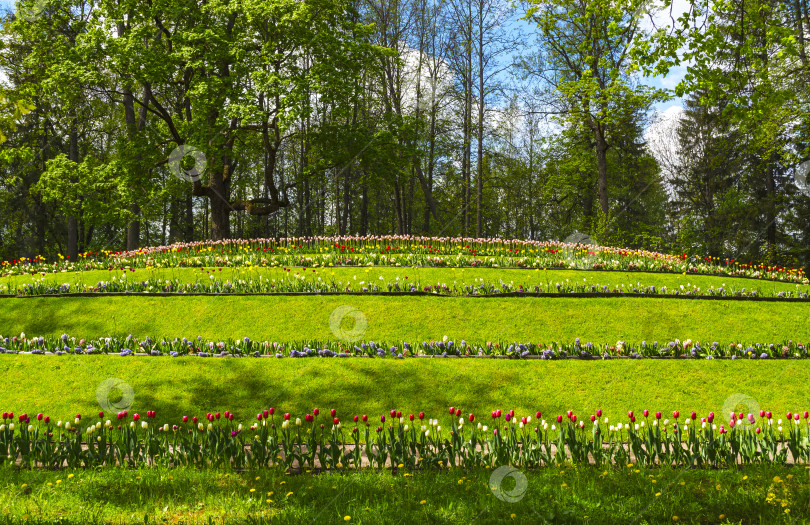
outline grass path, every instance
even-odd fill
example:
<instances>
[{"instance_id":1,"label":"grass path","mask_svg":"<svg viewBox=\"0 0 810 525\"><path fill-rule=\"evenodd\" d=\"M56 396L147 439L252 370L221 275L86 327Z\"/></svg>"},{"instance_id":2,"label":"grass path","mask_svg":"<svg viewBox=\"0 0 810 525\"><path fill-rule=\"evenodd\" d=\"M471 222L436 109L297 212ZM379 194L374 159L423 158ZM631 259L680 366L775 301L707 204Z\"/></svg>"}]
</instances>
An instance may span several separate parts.
<instances>
[{"instance_id":1,"label":"grass path","mask_svg":"<svg viewBox=\"0 0 810 525\"><path fill-rule=\"evenodd\" d=\"M227 523L439 523L443 524L496 523L764 523L775 524L803 522L807 519L809 494L806 469L766 466L721 471L630 468L602 471L592 468L545 469L515 473L522 485L509 476L500 482L491 470L419 472L409 475L370 471L287 476L275 469L240 473L215 470L178 469L120 470L53 472L0 470L0 509L5 523L37 524L61 518L58 523L209 523L209 519ZM494 485L515 498L505 502L495 496L490 486Z\"/></svg>"},{"instance_id":2,"label":"grass path","mask_svg":"<svg viewBox=\"0 0 810 525\"><path fill-rule=\"evenodd\" d=\"M711 410L722 420L731 408L747 413L770 409L778 419L787 411L810 410L805 388L810 366L808 361L711 361L629 360L598 362L562 361L460 360L299 359L251 358L142 358L110 356L36 356L0 355L0 410L30 414L43 413L55 419L72 418L75 413L94 414L99 411L98 390L107 378L117 378L132 387L132 412L158 411L158 423L179 424L182 415L199 416L215 411L233 411L241 422L250 423L256 413L273 406L280 412L290 412L301 417L315 407L337 410L344 422L364 413L374 418L395 408L406 414L423 412L448 424L447 408L452 405L482 417L496 409L514 409L519 416L543 412L547 420L570 409L584 417L600 409L614 422L624 421L627 410L687 414L693 410L704 416ZM725 406L741 398L740 394L750 399L738 407ZM108 401L118 402L114 394Z\"/></svg>"},{"instance_id":3,"label":"grass path","mask_svg":"<svg viewBox=\"0 0 810 525\"><path fill-rule=\"evenodd\" d=\"M363 339L378 341L417 341L447 337L472 341L521 341L526 342L571 341L575 338L602 344L624 340L638 342L643 339L663 342L677 338L705 342L747 341L764 343L810 339L810 303L792 303L642 298L484 298L329 296L181 297L74 297L7 299L0 300L0 336L24 332L29 336L70 334L81 337L98 337L130 334L157 337L204 337L212 339L247 336L255 340L273 340L336 339L329 326L330 314L340 305L348 304L360 310L368 320Z\"/></svg>"},{"instance_id":4,"label":"grass path","mask_svg":"<svg viewBox=\"0 0 810 525\"><path fill-rule=\"evenodd\" d=\"M693 285L705 290L712 286L716 288L756 290L763 294L770 294L781 291L793 291L810 292L810 286L753 279L719 277L713 276L605 271L532 270L479 268L462 268L458 269L413 267L405 268L377 267L359 268L290 268L290 272L280 268L242 268L209 269L204 270L187 268L137 270L133 272L115 271L95 271L6 277L0 280L0 284L11 289L36 282L56 284L70 284L74 289L81 284L94 285L100 281L109 281L115 276L118 280L124 275L129 282L150 279L179 279L182 283L208 282L212 274L221 280L276 279L306 276L307 280L315 280L351 282L358 287L360 282L381 284L399 279L403 283L419 281L423 285L445 283L449 285L453 283L474 285L477 278L497 285L501 281L530 288L537 284L546 290L552 290L555 283L566 281L613 288L622 285L627 289L637 286L666 286L673 291L681 286Z\"/></svg>"}]
</instances>

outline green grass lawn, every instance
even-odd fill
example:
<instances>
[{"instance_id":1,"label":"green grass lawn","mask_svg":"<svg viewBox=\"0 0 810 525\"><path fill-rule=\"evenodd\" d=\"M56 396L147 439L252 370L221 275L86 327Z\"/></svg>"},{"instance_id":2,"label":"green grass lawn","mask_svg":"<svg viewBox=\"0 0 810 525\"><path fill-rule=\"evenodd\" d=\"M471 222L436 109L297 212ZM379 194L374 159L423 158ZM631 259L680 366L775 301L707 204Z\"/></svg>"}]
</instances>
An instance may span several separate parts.
<instances>
[{"instance_id":1,"label":"green grass lawn","mask_svg":"<svg viewBox=\"0 0 810 525\"><path fill-rule=\"evenodd\" d=\"M401 283L418 281L423 285L442 283L450 285L454 283L473 285L476 280L521 284L528 288L538 285L547 290L552 290L556 283L565 281L617 288L624 284L626 290L636 286L656 286L659 290L663 285L673 290L682 286L693 285L705 290L711 286L737 290L744 288L766 294L782 291L793 291L810 292L810 286L751 279L695 275L640 273L612 271L528 270L481 268L461 268L457 269L413 267L407 268L376 267L370 268L291 268L289 272L281 268L241 268L209 269L204 270L187 268L161 269L139 269L133 272L113 271L94 271L6 277L0 280L0 284L12 289L23 285L42 281L59 285L68 283L73 289L82 284L93 285L102 280L107 281L125 275L129 282L150 279L179 279L182 283L208 282L212 273L222 280L257 279L276 279L298 275L314 280L351 282L359 286L360 282L381 284L399 279Z\"/></svg>"},{"instance_id":2,"label":"green grass lawn","mask_svg":"<svg viewBox=\"0 0 810 525\"><path fill-rule=\"evenodd\" d=\"M347 426L352 416L367 414L373 419L396 408L405 414L423 412L449 425L448 406L456 406L485 422L491 411L514 409L518 417L542 411L547 421L571 408L583 418L600 409L614 422L625 421L627 410L687 414L693 410L705 417L712 410L722 422L731 408L747 413L770 409L778 419L787 411L810 410L806 389L810 361L682 361L660 360L588 362L576 361L450 360L418 359L404 360L358 359L195 358L94 356L28 356L0 355L0 410L32 414L41 412L55 420L71 418L77 413L93 416L100 408L96 393L104 380L115 377L131 386L134 395L130 413L157 410L157 423L179 424L182 416L201 416L210 411L233 411L241 422L250 424L256 413L270 407L302 417L316 407L324 411L334 407ZM739 393L755 401L749 406L729 407L728 402Z\"/></svg>"},{"instance_id":3,"label":"green grass lawn","mask_svg":"<svg viewBox=\"0 0 810 525\"><path fill-rule=\"evenodd\" d=\"M498 523L802 523L809 518L810 482L806 468L756 466L724 471L629 468L599 471L589 467L524 471L499 481L492 470L398 473L371 471L288 476L276 469L237 473L214 470L172 469L78 471L0 471L0 523L235 523L441 523L445 524ZM495 496L491 485L513 496L507 502Z\"/></svg>"},{"instance_id":4,"label":"green grass lawn","mask_svg":"<svg viewBox=\"0 0 810 525\"><path fill-rule=\"evenodd\" d=\"M133 334L142 337L204 337L212 339L247 336L255 340L285 341L310 339L337 340L329 325L330 315L338 306L348 304L360 310L368 320L364 340L416 342L444 337L474 341L516 341L526 342L571 341L575 338L602 344L625 340L633 342L690 338L705 343L739 341L774 343L789 339L807 341L810 337L810 303L792 303L645 298L459 298L437 297L323 296L180 297L74 297L7 299L0 300L0 334L6 336L23 332L30 336L71 334L80 337L96 337Z\"/></svg>"}]
</instances>

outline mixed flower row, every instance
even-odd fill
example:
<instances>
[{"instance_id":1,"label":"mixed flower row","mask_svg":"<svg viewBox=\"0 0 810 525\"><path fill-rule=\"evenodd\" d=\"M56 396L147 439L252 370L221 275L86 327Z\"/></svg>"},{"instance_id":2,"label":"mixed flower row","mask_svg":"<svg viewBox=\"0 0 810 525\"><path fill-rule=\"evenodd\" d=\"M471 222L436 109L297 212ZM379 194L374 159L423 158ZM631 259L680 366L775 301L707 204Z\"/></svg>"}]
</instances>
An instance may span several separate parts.
<instances>
[{"instance_id":1,"label":"mixed flower row","mask_svg":"<svg viewBox=\"0 0 810 525\"><path fill-rule=\"evenodd\" d=\"M178 243L168 246L146 248L130 252L83 253L76 262L60 256L56 261L48 262L41 256L0 263L0 276L121 268L218 267L243 266L303 266L308 267L373 265L447 267L505 267L655 271L764 278L789 282L810 283L802 269L744 263L728 259L680 255L670 255L647 251L557 242L490 239L438 238L399 236L378 237L321 237L239 240L212 242Z\"/></svg>"},{"instance_id":2,"label":"mixed flower row","mask_svg":"<svg viewBox=\"0 0 810 525\"><path fill-rule=\"evenodd\" d=\"M808 298L808 293L799 289L791 290L761 292L755 289L722 285L718 287L711 285L706 290L690 283L674 288L663 286L645 286L640 283L605 285L596 283L563 281L559 282L548 281L538 284L517 284L500 280L494 283L484 279L473 279L471 283L455 281L451 283L423 283L419 279L399 278L386 280L381 276L375 281L340 279L318 277L300 273L279 279L252 276L232 280L219 278L212 274L206 279L197 278L194 282L186 282L178 278L161 278L131 279L125 273L92 284L82 283L57 283L44 277L22 285L0 285L0 294L25 296L48 295L61 295L75 293L308 293L423 293L454 296L484 296L508 294L609 294L754 298L766 297L775 298Z\"/></svg>"},{"instance_id":3,"label":"mixed flower row","mask_svg":"<svg viewBox=\"0 0 810 525\"><path fill-rule=\"evenodd\" d=\"M660 344L656 341L651 342L630 343L621 340L611 344L595 344L577 339L569 343L524 343L503 341L469 342L465 340L455 341L447 337L413 344L409 342L379 343L372 341L304 341L282 342L255 341L247 337L215 341L205 340L201 336L191 339L184 337L171 340L147 336L141 339L129 335L125 337L79 338L65 334L60 337L28 337L23 332L18 336L0 337L0 353L63 354L89 355L96 354L114 354L124 356L143 354L154 356L242 356L287 358L326 357L356 357L405 358L425 356L444 357L501 356L519 359L536 358L549 360L560 359L604 359L617 357L642 358L669 357L699 359L729 358L734 359L799 359L808 357L808 344L789 340L773 343L703 343L689 339L671 341ZM355 334L348 331L346 339Z\"/></svg>"},{"instance_id":4,"label":"mixed flower row","mask_svg":"<svg viewBox=\"0 0 810 525\"><path fill-rule=\"evenodd\" d=\"M670 465L680 467L721 467L757 463L810 463L810 413L789 413L774 423L772 412L761 410L757 413L731 412L726 420L716 422L714 412L698 419L696 411L682 417L677 409L671 415L647 410L611 421L598 410L589 416L568 411L545 420L541 411L524 415L498 409L482 417L451 406L444 420L426 418L425 412L406 415L396 409L379 416L339 414L335 408L322 415L317 407L303 415L280 414L273 407L256 414L251 423L235 421L234 413L209 413L201 417L182 416L170 421L159 421L153 409L143 417L124 409L105 421L105 413L57 421L41 413L34 416L4 412L0 430L0 462L14 462L28 468L93 467L108 465L144 466L148 465L251 468L278 465L291 469L395 468L403 470L483 467L508 464L529 468L565 464L626 465L633 462L645 465Z\"/></svg>"}]
</instances>

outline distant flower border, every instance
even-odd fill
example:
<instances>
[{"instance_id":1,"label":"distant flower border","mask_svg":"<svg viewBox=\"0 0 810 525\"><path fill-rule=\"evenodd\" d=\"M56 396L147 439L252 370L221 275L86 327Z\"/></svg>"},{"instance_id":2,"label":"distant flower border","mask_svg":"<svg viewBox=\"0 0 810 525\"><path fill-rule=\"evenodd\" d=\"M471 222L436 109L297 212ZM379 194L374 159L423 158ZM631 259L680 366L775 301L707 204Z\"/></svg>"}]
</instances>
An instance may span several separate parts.
<instances>
[{"instance_id":1,"label":"distant flower border","mask_svg":"<svg viewBox=\"0 0 810 525\"><path fill-rule=\"evenodd\" d=\"M742 263L730 259L668 254L639 250L570 243L522 240L417 237L411 236L370 236L360 237L339 236L335 237L295 237L280 239L260 239L193 242L146 248L130 252L82 253L78 261L72 262L62 257L49 263L42 256L0 262L0 276L70 271L173 267L207 267L326 266L357 265L497 267L514 266L529 268L621 270L655 270L679 273L766 278L787 282L810 284L802 269Z\"/></svg>"}]
</instances>

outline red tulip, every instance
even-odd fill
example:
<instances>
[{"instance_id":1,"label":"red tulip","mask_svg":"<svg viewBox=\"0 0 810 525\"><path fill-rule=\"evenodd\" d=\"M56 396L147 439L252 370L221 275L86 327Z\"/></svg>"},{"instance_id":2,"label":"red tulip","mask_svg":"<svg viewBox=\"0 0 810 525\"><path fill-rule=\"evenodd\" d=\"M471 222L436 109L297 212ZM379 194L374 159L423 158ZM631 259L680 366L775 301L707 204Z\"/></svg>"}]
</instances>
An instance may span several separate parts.
<instances>
[{"instance_id":1,"label":"red tulip","mask_svg":"<svg viewBox=\"0 0 810 525\"><path fill-rule=\"evenodd\" d=\"M792 414L789 410L786 415L788 420L792 418Z\"/></svg>"},{"instance_id":2,"label":"red tulip","mask_svg":"<svg viewBox=\"0 0 810 525\"><path fill-rule=\"evenodd\" d=\"M808 419L809 416L810 418L810 412L806 411L804 411L803 417L806 419Z\"/></svg>"},{"instance_id":3,"label":"red tulip","mask_svg":"<svg viewBox=\"0 0 810 525\"><path fill-rule=\"evenodd\" d=\"M413 421L415 417L414 414L409 414L409 420L412 421Z\"/></svg>"},{"instance_id":4,"label":"red tulip","mask_svg":"<svg viewBox=\"0 0 810 525\"><path fill-rule=\"evenodd\" d=\"M679 416L679 412L676 410L677 411L673 411L673 416L676 420Z\"/></svg>"},{"instance_id":5,"label":"red tulip","mask_svg":"<svg viewBox=\"0 0 810 525\"><path fill-rule=\"evenodd\" d=\"M76 419L81 419L81 414L77 414L76 417Z\"/></svg>"},{"instance_id":6,"label":"red tulip","mask_svg":"<svg viewBox=\"0 0 810 525\"><path fill-rule=\"evenodd\" d=\"M730 427L734 427L735 425L735 420L733 419L731 419L729 423Z\"/></svg>"},{"instance_id":7,"label":"red tulip","mask_svg":"<svg viewBox=\"0 0 810 525\"><path fill-rule=\"evenodd\" d=\"M766 411L766 418L771 419L772 419L772 414L769 410L767 413Z\"/></svg>"},{"instance_id":8,"label":"red tulip","mask_svg":"<svg viewBox=\"0 0 810 525\"><path fill-rule=\"evenodd\" d=\"M757 427L756 429L756 433L759 434L761 433L761 428Z\"/></svg>"},{"instance_id":9,"label":"red tulip","mask_svg":"<svg viewBox=\"0 0 810 525\"><path fill-rule=\"evenodd\" d=\"M215 415L216 420L217 419L221 419L219 418L221 417L219 412L218 411Z\"/></svg>"},{"instance_id":10,"label":"red tulip","mask_svg":"<svg viewBox=\"0 0 810 525\"><path fill-rule=\"evenodd\" d=\"M354 423L355 422L358 422L359 418L356 414L353 418Z\"/></svg>"},{"instance_id":11,"label":"red tulip","mask_svg":"<svg viewBox=\"0 0 810 525\"><path fill-rule=\"evenodd\" d=\"M741 412L739 413L738 414L738 419L742 420L744 416L745 415Z\"/></svg>"},{"instance_id":12,"label":"red tulip","mask_svg":"<svg viewBox=\"0 0 810 525\"><path fill-rule=\"evenodd\" d=\"M496 413L496 417L501 417L501 410L499 409L497 409L495 413Z\"/></svg>"},{"instance_id":13,"label":"red tulip","mask_svg":"<svg viewBox=\"0 0 810 525\"><path fill-rule=\"evenodd\" d=\"M457 408L455 412L456 417L457 416L460 416L461 412L460 408ZM513 412L512 413L513 415Z\"/></svg>"},{"instance_id":14,"label":"red tulip","mask_svg":"<svg viewBox=\"0 0 810 525\"><path fill-rule=\"evenodd\" d=\"M521 423L525 425L527 423L527 419L524 415L524 417L521 417Z\"/></svg>"},{"instance_id":15,"label":"red tulip","mask_svg":"<svg viewBox=\"0 0 810 525\"><path fill-rule=\"evenodd\" d=\"M632 423L635 423L636 419L635 416L631 416L631 418L630 419Z\"/></svg>"},{"instance_id":16,"label":"red tulip","mask_svg":"<svg viewBox=\"0 0 810 525\"><path fill-rule=\"evenodd\" d=\"M396 413L396 417L401 419L402 415L401 411L397 411Z\"/></svg>"},{"instance_id":17,"label":"red tulip","mask_svg":"<svg viewBox=\"0 0 810 525\"><path fill-rule=\"evenodd\" d=\"M602 413L602 410L600 409L599 408L596 412L596 416L599 417L601 417Z\"/></svg>"},{"instance_id":18,"label":"red tulip","mask_svg":"<svg viewBox=\"0 0 810 525\"><path fill-rule=\"evenodd\" d=\"M454 415L455 411L455 408L451 406L448 411L450 415Z\"/></svg>"},{"instance_id":19,"label":"red tulip","mask_svg":"<svg viewBox=\"0 0 810 525\"><path fill-rule=\"evenodd\" d=\"M800 415L797 413L795 415L794 413L794 418L797 422L800 418Z\"/></svg>"},{"instance_id":20,"label":"red tulip","mask_svg":"<svg viewBox=\"0 0 810 525\"><path fill-rule=\"evenodd\" d=\"M269 414L268 411L269 410L264 410L262 414L264 419L267 419Z\"/></svg>"},{"instance_id":21,"label":"red tulip","mask_svg":"<svg viewBox=\"0 0 810 525\"><path fill-rule=\"evenodd\" d=\"M104 417L104 413L105 412L101 411L98 413L99 417L99 418L103 418Z\"/></svg>"},{"instance_id":22,"label":"red tulip","mask_svg":"<svg viewBox=\"0 0 810 525\"><path fill-rule=\"evenodd\" d=\"M632 418L633 416L633 411L631 410L632 411L628 411L628 418Z\"/></svg>"},{"instance_id":23,"label":"red tulip","mask_svg":"<svg viewBox=\"0 0 810 525\"><path fill-rule=\"evenodd\" d=\"M730 415L730 419L732 420L736 419L736 413L732 411Z\"/></svg>"},{"instance_id":24,"label":"red tulip","mask_svg":"<svg viewBox=\"0 0 810 525\"><path fill-rule=\"evenodd\" d=\"M133 416L133 420L138 421L140 417L138 413L135 413Z\"/></svg>"},{"instance_id":25,"label":"red tulip","mask_svg":"<svg viewBox=\"0 0 810 525\"><path fill-rule=\"evenodd\" d=\"M182 418L182 422L184 423L188 422L188 416L183 416Z\"/></svg>"},{"instance_id":26,"label":"red tulip","mask_svg":"<svg viewBox=\"0 0 810 525\"><path fill-rule=\"evenodd\" d=\"M649 413L649 410L645 409L644 411L643 409L643 415L645 418L648 417Z\"/></svg>"},{"instance_id":27,"label":"red tulip","mask_svg":"<svg viewBox=\"0 0 810 525\"><path fill-rule=\"evenodd\" d=\"M557 423L561 423L562 419L562 415L559 415L556 417Z\"/></svg>"},{"instance_id":28,"label":"red tulip","mask_svg":"<svg viewBox=\"0 0 810 525\"><path fill-rule=\"evenodd\" d=\"M571 419L572 422L576 422L577 418L575 414L572 414Z\"/></svg>"},{"instance_id":29,"label":"red tulip","mask_svg":"<svg viewBox=\"0 0 810 525\"><path fill-rule=\"evenodd\" d=\"M661 412L656 412L655 415L656 419L660 419L662 415L661 416Z\"/></svg>"},{"instance_id":30,"label":"red tulip","mask_svg":"<svg viewBox=\"0 0 810 525\"><path fill-rule=\"evenodd\" d=\"M330 412L330 416L334 418L336 415L336 409L331 409Z\"/></svg>"},{"instance_id":31,"label":"red tulip","mask_svg":"<svg viewBox=\"0 0 810 525\"><path fill-rule=\"evenodd\" d=\"M692 411L694 412L691 412L690 416L692 420L695 420L697 417L696 412Z\"/></svg>"},{"instance_id":32,"label":"red tulip","mask_svg":"<svg viewBox=\"0 0 810 525\"><path fill-rule=\"evenodd\" d=\"M334 425L337 425L339 422L339 418L335 417L333 421Z\"/></svg>"},{"instance_id":33,"label":"red tulip","mask_svg":"<svg viewBox=\"0 0 810 525\"><path fill-rule=\"evenodd\" d=\"M595 421L596 417L595 415L591 415L590 417L590 421L593 422Z\"/></svg>"},{"instance_id":34,"label":"red tulip","mask_svg":"<svg viewBox=\"0 0 810 525\"><path fill-rule=\"evenodd\" d=\"M362 421L365 422L367 422L368 418L368 416L364 414L362 417Z\"/></svg>"},{"instance_id":35,"label":"red tulip","mask_svg":"<svg viewBox=\"0 0 810 525\"><path fill-rule=\"evenodd\" d=\"M420 420L424 418L425 414L424 412L420 412L418 416Z\"/></svg>"},{"instance_id":36,"label":"red tulip","mask_svg":"<svg viewBox=\"0 0 810 525\"><path fill-rule=\"evenodd\" d=\"M50 420L51 419L47 416L44 417L44 421L47 425L48 424Z\"/></svg>"},{"instance_id":37,"label":"red tulip","mask_svg":"<svg viewBox=\"0 0 810 525\"><path fill-rule=\"evenodd\" d=\"M566 417L570 418L572 414L572 411L570 410L569 409L566 413Z\"/></svg>"},{"instance_id":38,"label":"red tulip","mask_svg":"<svg viewBox=\"0 0 810 525\"><path fill-rule=\"evenodd\" d=\"M471 422L475 421L474 420L474 414L471 413L470 415L469 413L468 420Z\"/></svg>"},{"instance_id":39,"label":"red tulip","mask_svg":"<svg viewBox=\"0 0 810 525\"><path fill-rule=\"evenodd\" d=\"M198 421L198 419L195 415L192 420L194 422L192 423L197 423Z\"/></svg>"},{"instance_id":40,"label":"red tulip","mask_svg":"<svg viewBox=\"0 0 810 525\"><path fill-rule=\"evenodd\" d=\"M289 413L285 413L283 417L284 420L288 420L290 419L290 415Z\"/></svg>"},{"instance_id":41,"label":"red tulip","mask_svg":"<svg viewBox=\"0 0 810 525\"><path fill-rule=\"evenodd\" d=\"M540 420L542 416L542 415L540 411L539 411L537 412L536 413L536 419Z\"/></svg>"},{"instance_id":42,"label":"red tulip","mask_svg":"<svg viewBox=\"0 0 810 525\"><path fill-rule=\"evenodd\" d=\"M396 412L395 410L391 410L390 412L390 416L391 418L395 418L396 416Z\"/></svg>"},{"instance_id":43,"label":"red tulip","mask_svg":"<svg viewBox=\"0 0 810 525\"><path fill-rule=\"evenodd\" d=\"M40 421L43 419L43 415L44 414L41 413L37 414L37 420L41 420Z\"/></svg>"},{"instance_id":44,"label":"red tulip","mask_svg":"<svg viewBox=\"0 0 810 525\"><path fill-rule=\"evenodd\" d=\"M262 415L261 413L257 413L256 415L256 419L259 421L262 420Z\"/></svg>"},{"instance_id":45,"label":"red tulip","mask_svg":"<svg viewBox=\"0 0 810 525\"><path fill-rule=\"evenodd\" d=\"M765 416L765 412L764 410L760 410L760 414L759 412L760 417L764 417Z\"/></svg>"}]
</instances>

